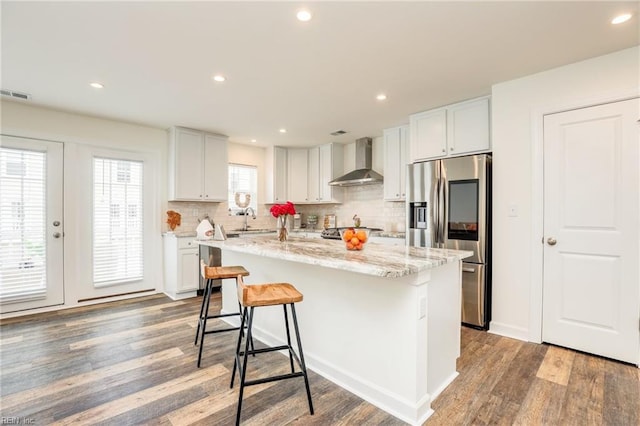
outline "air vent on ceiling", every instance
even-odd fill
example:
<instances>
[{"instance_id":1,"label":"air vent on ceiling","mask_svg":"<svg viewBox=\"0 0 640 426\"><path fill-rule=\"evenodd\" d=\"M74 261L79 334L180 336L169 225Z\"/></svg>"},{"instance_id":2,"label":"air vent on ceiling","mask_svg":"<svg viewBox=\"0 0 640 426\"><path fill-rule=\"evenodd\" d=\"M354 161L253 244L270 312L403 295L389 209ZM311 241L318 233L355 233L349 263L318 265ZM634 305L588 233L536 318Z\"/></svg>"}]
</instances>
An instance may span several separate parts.
<instances>
[{"instance_id":1,"label":"air vent on ceiling","mask_svg":"<svg viewBox=\"0 0 640 426\"><path fill-rule=\"evenodd\" d=\"M347 132L343 130L339 130L332 132L331 135L334 136L340 136L346 134Z\"/></svg>"},{"instance_id":2,"label":"air vent on ceiling","mask_svg":"<svg viewBox=\"0 0 640 426\"><path fill-rule=\"evenodd\" d=\"M0 92L2 95L11 97L24 100L29 100L31 99L31 95L23 93L1 89Z\"/></svg>"}]
</instances>

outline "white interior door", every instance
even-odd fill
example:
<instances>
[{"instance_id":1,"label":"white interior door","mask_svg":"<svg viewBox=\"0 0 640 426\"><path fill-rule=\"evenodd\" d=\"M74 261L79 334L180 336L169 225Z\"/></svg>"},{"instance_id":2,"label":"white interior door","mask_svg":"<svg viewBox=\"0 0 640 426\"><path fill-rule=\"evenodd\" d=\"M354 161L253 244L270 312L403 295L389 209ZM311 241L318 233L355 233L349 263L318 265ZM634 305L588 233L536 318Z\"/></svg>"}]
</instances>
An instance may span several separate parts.
<instances>
[{"instance_id":1,"label":"white interior door","mask_svg":"<svg viewBox=\"0 0 640 426\"><path fill-rule=\"evenodd\" d=\"M63 143L9 137L2 135L0 141L0 312L5 313L62 304L64 300L63 273Z\"/></svg>"},{"instance_id":2,"label":"white interior door","mask_svg":"<svg viewBox=\"0 0 640 426\"><path fill-rule=\"evenodd\" d=\"M639 329L640 303L640 227L639 200L640 134L637 121L640 117L638 98L614 103L549 115L544 118L544 236L543 341L636 364L640 358L640 333Z\"/></svg>"}]
</instances>

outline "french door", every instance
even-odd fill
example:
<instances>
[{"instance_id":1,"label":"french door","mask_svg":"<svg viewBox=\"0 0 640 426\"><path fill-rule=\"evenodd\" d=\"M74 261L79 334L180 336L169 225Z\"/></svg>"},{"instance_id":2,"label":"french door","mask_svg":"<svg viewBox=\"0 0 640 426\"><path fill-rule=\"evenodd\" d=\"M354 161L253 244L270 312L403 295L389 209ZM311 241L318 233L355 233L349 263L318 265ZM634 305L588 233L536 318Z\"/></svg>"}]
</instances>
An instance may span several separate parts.
<instances>
[{"instance_id":1,"label":"french door","mask_svg":"<svg viewBox=\"0 0 640 426\"><path fill-rule=\"evenodd\" d=\"M639 329L640 295L640 224L639 205L640 131L637 121L640 116L638 99L624 101L549 115L544 118L544 212L543 341L636 364L640 358L640 333Z\"/></svg>"},{"instance_id":2,"label":"french door","mask_svg":"<svg viewBox=\"0 0 640 426\"><path fill-rule=\"evenodd\" d=\"M19 138L2 135L0 141L0 314L63 304L64 300L63 273L63 143Z\"/></svg>"}]
</instances>

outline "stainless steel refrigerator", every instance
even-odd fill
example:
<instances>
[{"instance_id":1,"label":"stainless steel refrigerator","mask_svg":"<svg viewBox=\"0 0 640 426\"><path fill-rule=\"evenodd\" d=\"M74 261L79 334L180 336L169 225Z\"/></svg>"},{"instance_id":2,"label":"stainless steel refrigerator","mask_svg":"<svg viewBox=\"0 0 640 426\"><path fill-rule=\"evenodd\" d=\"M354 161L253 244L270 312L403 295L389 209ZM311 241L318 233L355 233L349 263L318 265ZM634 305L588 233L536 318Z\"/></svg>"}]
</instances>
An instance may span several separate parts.
<instances>
[{"instance_id":1,"label":"stainless steel refrigerator","mask_svg":"<svg viewBox=\"0 0 640 426\"><path fill-rule=\"evenodd\" d=\"M446 248L472 251L473 255L462 262L462 323L473 327L488 329L491 312L491 160L491 154L480 154L411 164L407 166L407 218L406 231L407 245L423 247Z\"/></svg>"}]
</instances>

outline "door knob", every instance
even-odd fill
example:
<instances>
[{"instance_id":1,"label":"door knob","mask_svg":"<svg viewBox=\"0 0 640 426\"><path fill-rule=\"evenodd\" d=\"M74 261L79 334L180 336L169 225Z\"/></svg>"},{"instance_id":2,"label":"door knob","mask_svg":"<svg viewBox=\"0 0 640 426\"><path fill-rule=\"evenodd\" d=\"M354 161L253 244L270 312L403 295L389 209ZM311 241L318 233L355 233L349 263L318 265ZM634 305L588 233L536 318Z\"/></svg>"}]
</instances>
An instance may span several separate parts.
<instances>
[{"instance_id":1,"label":"door knob","mask_svg":"<svg viewBox=\"0 0 640 426\"><path fill-rule=\"evenodd\" d=\"M556 245L557 241L553 238L551 237L547 239L547 243L552 246Z\"/></svg>"},{"instance_id":2,"label":"door knob","mask_svg":"<svg viewBox=\"0 0 640 426\"><path fill-rule=\"evenodd\" d=\"M53 232L53 237L55 238L59 238L61 237L61 233L57 232L55 232L54 234Z\"/></svg>"},{"instance_id":3,"label":"door knob","mask_svg":"<svg viewBox=\"0 0 640 426\"><path fill-rule=\"evenodd\" d=\"M59 222L61 221L57 221L57 220L53 222L53 226L57 227L60 226L61 223Z\"/></svg>"}]
</instances>

